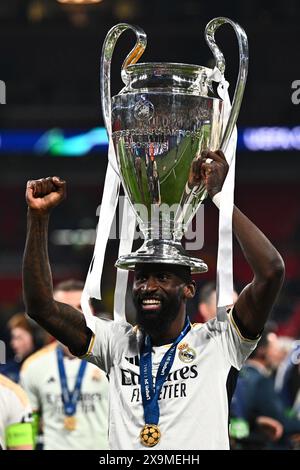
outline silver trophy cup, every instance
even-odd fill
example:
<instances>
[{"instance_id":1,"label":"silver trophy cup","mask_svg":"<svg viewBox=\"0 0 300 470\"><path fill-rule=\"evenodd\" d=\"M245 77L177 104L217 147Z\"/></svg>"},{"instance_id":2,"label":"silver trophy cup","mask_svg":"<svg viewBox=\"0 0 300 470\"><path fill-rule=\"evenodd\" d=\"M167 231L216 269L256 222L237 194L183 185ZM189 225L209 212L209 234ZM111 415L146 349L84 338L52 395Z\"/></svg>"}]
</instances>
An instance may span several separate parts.
<instances>
[{"instance_id":1,"label":"silver trophy cup","mask_svg":"<svg viewBox=\"0 0 300 470\"><path fill-rule=\"evenodd\" d=\"M119 172L125 192L136 215L139 226L144 236L144 243L138 251L121 257L117 260L116 266L124 269L134 269L136 263L167 263L189 266L192 272L207 272L207 266L202 260L190 256L182 247L181 240L199 206L207 195L205 186L197 169L197 163L204 149L226 149L238 116L246 81L248 66L248 45L246 33L239 25L226 18L216 18L208 23L205 30L205 38L215 58L216 64L214 69L201 66L177 63L136 63L146 47L146 34L140 28L125 24L118 24L108 32L103 46L101 64L101 96L104 119L107 131L114 145L118 166L115 170ZM239 72L230 115L225 130L223 124L224 102L215 93L213 87L214 80L220 82L225 70L224 56L216 44L214 37L215 32L223 23L229 23L233 28L238 39L240 62ZM135 46L123 63L121 76L125 86L118 95L111 98L110 87L110 74L112 54L119 36L127 29L133 30L137 38Z\"/></svg>"}]
</instances>

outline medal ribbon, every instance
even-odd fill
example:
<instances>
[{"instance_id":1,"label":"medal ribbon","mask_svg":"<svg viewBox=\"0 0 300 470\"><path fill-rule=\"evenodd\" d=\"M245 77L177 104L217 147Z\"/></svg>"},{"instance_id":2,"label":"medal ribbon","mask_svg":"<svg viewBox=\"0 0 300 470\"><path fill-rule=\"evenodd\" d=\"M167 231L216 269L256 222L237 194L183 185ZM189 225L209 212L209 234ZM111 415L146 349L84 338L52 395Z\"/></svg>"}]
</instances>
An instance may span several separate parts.
<instances>
[{"instance_id":1,"label":"medal ribbon","mask_svg":"<svg viewBox=\"0 0 300 470\"><path fill-rule=\"evenodd\" d=\"M159 420L159 411L158 398L163 385L167 378L174 361L177 344L181 341L191 328L190 322L188 317L186 317L185 325L182 331L172 344L172 345L165 354L159 366L155 382L155 386L153 386L152 367L152 344L150 336L146 334L142 347L140 361L140 374L141 386L142 400L144 411L145 424L158 424Z\"/></svg>"},{"instance_id":2,"label":"medal ribbon","mask_svg":"<svg viewBox=\"0 0 300 470\"><path fill-rule=\"evenodd\" d=\"M79 368L75 383L74 390L70 391L68 387L67 378L63 360L64 358L62 347L58 346L56 350L57 352L57 360L60 380L64 410L66 416L71 416L75 415L76 411L77 404L79 397L81 389L82 382L87 365L87 361L82 361Z\"/></svg>"}]
</instances>

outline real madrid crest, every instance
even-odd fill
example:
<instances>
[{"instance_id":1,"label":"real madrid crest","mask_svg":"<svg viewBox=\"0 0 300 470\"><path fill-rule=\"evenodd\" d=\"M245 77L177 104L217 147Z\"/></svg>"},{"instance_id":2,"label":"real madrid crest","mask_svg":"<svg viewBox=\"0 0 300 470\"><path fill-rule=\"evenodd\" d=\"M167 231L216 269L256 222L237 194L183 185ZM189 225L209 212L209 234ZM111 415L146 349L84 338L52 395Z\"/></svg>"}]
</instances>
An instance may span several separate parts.
<instances>
[{"instance_id":1,"label":"real madrid crest","mask_svg":"<svg viewBox=\"0 0 300 470\"><path fill-rule=\"evenodd\" d=\"M194 349L190 347L189 347L188 343L183 343L178 346L179 353L178 356L181 361L187 363L189 363L193 361L196 357L196 353Z\"/></svg>"}]
</instances>

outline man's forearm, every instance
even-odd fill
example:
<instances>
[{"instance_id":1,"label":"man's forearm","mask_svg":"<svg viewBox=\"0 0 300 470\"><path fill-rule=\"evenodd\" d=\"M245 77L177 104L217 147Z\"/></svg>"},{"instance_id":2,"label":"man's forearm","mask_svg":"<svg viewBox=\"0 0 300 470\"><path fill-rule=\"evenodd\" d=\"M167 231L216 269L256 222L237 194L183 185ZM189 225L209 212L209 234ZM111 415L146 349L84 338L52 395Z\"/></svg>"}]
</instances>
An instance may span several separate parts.
<instances>
[{"instance_id":1,"label":"man's forearm","mask_svg":"<svg viewBox=\"0 0 300 470\"><path fill-rule=\"evenodd\" d=\"M260 230L238 209L235 206L233 214L233 229L241 247L245 257L251 268L254 276L252 281L241 293L236 303L235 309L237 317L246 334L256 335L260 333L263 328L282 285L284 277L284 263L280 255L276 249Z\"/></svg>"},{"instance_id":2,"label":"man's forearm","mask_svg":"<svg viewBox=\"0 0 300 470\"><path fill-rule=\"evenodd\" d=\"M250 221L236 206L233 213L233 231L241 247L245 257L257 279L266 280L271 277L282 276L284 266L282 258L276 249L272 244L258 228L255 224Z\"/></svg>"},{"instance_id":3,"label":"man's forearm","mask_svg":"<svg viewBox=\"0 0 300 470\"><path fill-rule=\"evenodd\" d=\"M253 272L254 276L251 283L245 287L239 296L235 306L235 317L239 323L239 329L243 328L245 335L250 338L260 333L267 319L273 305L280 290L284 277L284 264L280 255L276 249L257 227L238 209L234 206L233 215L233 230L238 240L247 261ZM222 151L219 150L215 152L208 151L202 152L201 159L201 175L209 194L212 199L221 192L229 167Z\"/></svg>"},{"instance_id":4,"label":"man's forearm","mask_svg":"<svg viewBox=\"0 0 300 470\"><path fill-rule=\"evenodd\" d=\"M47 303L53 303L53 296L52 277L49 263L48 252L48 233L49 213L41 214L28 209L27 220L27 236L24 254L23 265L23 281L24 299L28 314L33 317L39 316Z\"/></svg>"},{"instance_id":5,"label":"man's forearm","mask_svg":"<svg viewBox=\"0 0 300 470\"><path fill-rule=\"evenodd\" d=\"M53 295L52 278L48 255L48 229L49 215L37 213L28 209L28 216L27 238L26 243L23 264L23 283L24 297L27 314L34 319L44 328L57 339L69 347L72 352L77 355L81 355L85 353L92 333L87 328L83 314L69 305L54 301Z\"/></svg>"}]
</instances>

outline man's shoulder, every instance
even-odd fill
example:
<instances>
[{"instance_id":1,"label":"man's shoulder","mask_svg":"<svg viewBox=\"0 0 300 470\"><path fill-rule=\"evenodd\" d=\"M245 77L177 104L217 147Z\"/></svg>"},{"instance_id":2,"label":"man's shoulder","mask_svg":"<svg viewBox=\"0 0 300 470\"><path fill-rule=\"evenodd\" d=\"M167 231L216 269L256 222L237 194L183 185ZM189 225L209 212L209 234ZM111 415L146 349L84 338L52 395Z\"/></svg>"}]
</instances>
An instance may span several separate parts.
<instances>
[{"instance_id":1,"label":"man's shoulder","mask_svg":"<svg viewBox=\"0 0 300 470\"><path fill-rule=\"evenodd\" d=\"M21 402L22 406L27 407L29 403L28 400L27 396L23 389L17 384L8 378L1 374L0 375L0 392L2 392L2 394L6 394L7 397L12 397L17 400Z\"/></svg>"},{"instance_id":2,"label":"man's shoulder","mask_svg":"<svg viewBox=\"0 0 300 470\"><path fill-rule=\"evenodd\" d=\"M201 324L196 324L202 327L202 331L204 331L209 334L213 336L224 333L227 329L228 327L228 323L229 317L227 314L227 318L223 321L221 321L217 318L213 318Z\"/></svg>"},{"instance_id":3,"label":"man's shoulder","mask_svg":"<svg viewBox=\"0 0 300 470\"><path fill-rule=\"evenodd\" d=\"M193 322L191 325L192 332L193 331L197 331L201 329L205 324L206 323Z\"/></svg>"},{"instance_id":4,"label":"man's shoulder","mask_svg":"<svg viewBox=\"0 0 300 470\"><path fill-rule=\"evenodd\" d=\"M80 357L80 359L88 360L108 373L111 365L116 359L117 356L119 360L124 351L136 349L139 339L139 329L124 321L108 321L97 318L89 319L89 327L93 334L88 348L86 354Z\"/></svg>"},{"instance_id":5,"label":"man's shoulder","mask_svg":"<svg viewBox=\"0 0 300 470\"><path fill-rule=\"evenodd\" d=\"M114 336L120 335L120 337L128 336L128 337L137 335L139 331L138 327L132 325L125 320L121 321L106 320L95 318L95 333L99 332L100 333L102 329L105 329L106 331Z\"/></svg>"},{"instance_id":6,"label":"man's shoulder","mask_svg":"<svg viewBox=\"0 0 300 470\"><path fill-rule=\"evenodd\" d=\"M23 374L32 369L43 366L45 362L49 361L49 356L52 356L56 350L57 344L58 343L54 342L40 349L33 354L28 357L24 362L21 369L21 373Z\"/></svg>"}]
</instances>

